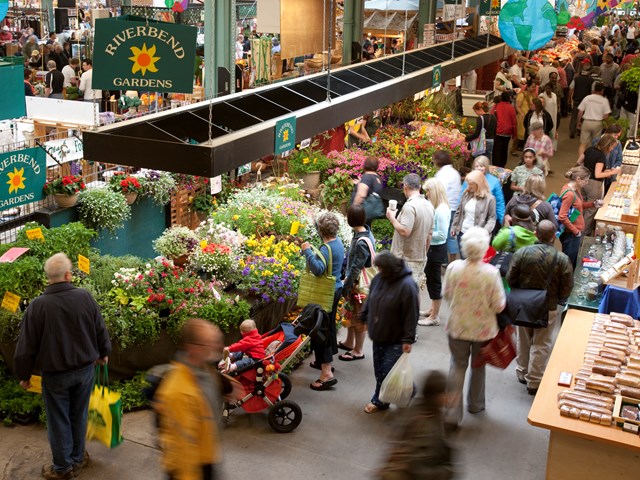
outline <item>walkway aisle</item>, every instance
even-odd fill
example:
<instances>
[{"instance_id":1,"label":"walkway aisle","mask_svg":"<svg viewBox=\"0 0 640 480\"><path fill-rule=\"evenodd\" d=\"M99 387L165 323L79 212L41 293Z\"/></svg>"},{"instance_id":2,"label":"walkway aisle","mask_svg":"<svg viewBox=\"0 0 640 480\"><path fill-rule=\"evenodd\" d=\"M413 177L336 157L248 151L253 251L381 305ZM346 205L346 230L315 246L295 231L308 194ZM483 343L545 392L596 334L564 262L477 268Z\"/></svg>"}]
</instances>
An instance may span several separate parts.
<instances>
[{"instance_id":1,"label":"walkway aisle","mask_svg":"<svg viewBox=\"0 0 640 480\"><path fill-rule=\"evenodd\" d=\"M385 447L400 416L396 408L368 416L362 410L370 398L374 386L371 345L367 340L364 361L335 362L337 384L334 390L319 392L310 390L309 385L320 373L308 366L309 360L292 374L293 388L290 399L300 404L303 412L302 425L291 434L277 434L269 428L265 413L250 415L238 411L232 416L224 435L226 479L299 480L361 480L370 479L384 456ZM461 428L452 438L457 448L464 479L473 480L507 479L538 480L544 477L548 438L547 432L529 425L526 419L533 399L517 381L513 364L505 371L487 367L487 410L481 413L465 415ZM111 452L94 441L88 446L94 464L80 477L90 480L132 480L161 479L152 414L148 411L125 415L124 423L125 443ZM39 479L40 468L50 457L43 427L32 427L0 428L0 480ZM443 326L419 328L419 338L411 354L414 371L421 376L429 369L448 370L449 352ZM564 182L563 172L576 162L578 141L568 139L568 119L562 119L560 150L552 162L553 176L548 178L547 193L558 192ZM518 159L511 156L508 166L512 169ZM443 319L449 318L446 304L443 309Z\"/></svg>"}]
</instances>

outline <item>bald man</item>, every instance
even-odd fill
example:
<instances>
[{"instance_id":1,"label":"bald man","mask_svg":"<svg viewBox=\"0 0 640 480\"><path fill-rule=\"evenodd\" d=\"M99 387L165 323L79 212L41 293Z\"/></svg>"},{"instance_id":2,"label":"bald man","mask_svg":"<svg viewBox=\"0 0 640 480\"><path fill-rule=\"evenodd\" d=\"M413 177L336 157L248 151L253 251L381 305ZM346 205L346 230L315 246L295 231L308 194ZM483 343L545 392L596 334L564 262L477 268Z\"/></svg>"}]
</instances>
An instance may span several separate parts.
<instances>
[{"instance_id":1,"label":"bald man","mask_svg":"<svg viewBox=\"0 0 640 480\"><path fill-rule=\"evenodd\" d=\"M172 364L172 368L162 381L155 396L157 402L154 406L158 414L163 467L167 473L169 480L213 480L220 477L216 467L222 460L219 423L224 394L238 398L242 395L238 383L223 375L211 366L221 358L224 345L222 333L216 326L202 319L190 319L185 324L182 330L181 348Z\"/></svg>"},{"instance_id":2,"label":"bald man","mask_svg":"<svg viewBox=\"0 0 640 480\"><path fill-rule=\"evenodd\" d=\"M21 386L26 389L30 387L30 376L37 367L42 373L43 396L47 418L47 430L53 458L52 464L43 466L42 476L49 480L75 478L89 462L89 457L85 450L85 442L89 401L94 382L94 366L96 362L106 364L111 348L111 342L97 304L89 292L72 285L72 263L64 253L57 253L45 262L44 269L49 284L40 296L31 301L24 315L14 357L14 366Z\"/></svg>"},{"instance_id":3,"label":"bald man","mask_svg":"<svg viewBox=\"0 0 640 480\"><path fill-rule=\"evenodd\" d=\"M517 364L516 373L519 382L525 384L530 395L536 395L552 346L552 333L555 322L562 310L558 305L570 295L573 285L573 268L568 256L556 250L554 246L556 227L551 221L545 219L540 221L536 228L537 243L518 249L513 256L507 278L508 285L513 288L546 290L549 314L548 326L544 328L531 328L518 326Z\"/></svg>"}]
</instances>

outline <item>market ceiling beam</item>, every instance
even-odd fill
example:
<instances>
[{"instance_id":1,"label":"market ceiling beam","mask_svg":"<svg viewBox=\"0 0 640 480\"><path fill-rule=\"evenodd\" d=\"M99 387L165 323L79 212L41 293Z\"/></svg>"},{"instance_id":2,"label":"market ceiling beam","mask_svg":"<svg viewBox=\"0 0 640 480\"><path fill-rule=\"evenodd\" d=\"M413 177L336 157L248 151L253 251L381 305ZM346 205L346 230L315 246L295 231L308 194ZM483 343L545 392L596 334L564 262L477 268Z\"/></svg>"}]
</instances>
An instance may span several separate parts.
<instances>
[{"instance_id":1,"label":"market ceiling beam","mask_svg":"<svg viewBox=\"0 0 640 480\"><path fill-rule=\"evenodd\" d=\"M333 70L330 83L331 100L327 101L327 72L311 75L211 100L211 134L209 134L209 101L199 103L83 132L84 156L88 160L212 177L229 171L274 152L276 121L296 115L296 142L332 128L346 121L401 100L431 87L433 66L441 65L443 81L505 57L508 48L502 39L490 35L456 41L453 50L450 42Z\"/></svg>"}]
</instances>

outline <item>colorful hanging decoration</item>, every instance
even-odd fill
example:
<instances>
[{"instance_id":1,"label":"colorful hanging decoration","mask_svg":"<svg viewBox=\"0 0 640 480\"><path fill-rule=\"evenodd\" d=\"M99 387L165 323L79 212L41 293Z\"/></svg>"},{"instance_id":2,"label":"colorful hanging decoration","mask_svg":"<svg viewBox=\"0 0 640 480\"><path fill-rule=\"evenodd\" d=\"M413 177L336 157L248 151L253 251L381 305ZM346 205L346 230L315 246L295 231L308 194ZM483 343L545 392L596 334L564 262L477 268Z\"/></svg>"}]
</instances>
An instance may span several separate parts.
<instances>
[{"instance_id":1,"label":"colorful hanging decoration","mask_svg":"<svg viewBox=\"0 0 640 480\"><path fill-rule=\"evenodd\" d=\"M7 0L0 0L0 21L4 19L8 11L9 5L9 1Z\"/></svg>"},{"instance_id":2,"label":"colorful hanging decoration","mask_svg":"<svg viewBox=\"0 0 640 480\"><path fill-rule=\"evenodd\" d=\"M541 48L554 36L557 25L557 15L552 4L547 0L508 0L502 5L498 23L501 36L510 47L520 50L533 50Z\"/></svg>"},{"instance_id":3,"label":"colorful hanging decoration","mask_svg":"<svg viewBox=\"0 0 640 480\"><path fill-rule=\"evenodd\" d=\"M568 29L574 29L578 31L585 30L585 24L581 18L577 16L573 16L566 25Z\"/></svg>"},{"instance_id":4,"label":"colorful hanging decoration","mask_svg":"<svg viewBox=\"0 0 640 480\"><path fill-rule=\"evenodd\" d=\"M171 8L174 12L180 13L184 11L188 8L189 2L189 0L165 0L165 5L167 8Z\"/></svg>"}]
</instances>

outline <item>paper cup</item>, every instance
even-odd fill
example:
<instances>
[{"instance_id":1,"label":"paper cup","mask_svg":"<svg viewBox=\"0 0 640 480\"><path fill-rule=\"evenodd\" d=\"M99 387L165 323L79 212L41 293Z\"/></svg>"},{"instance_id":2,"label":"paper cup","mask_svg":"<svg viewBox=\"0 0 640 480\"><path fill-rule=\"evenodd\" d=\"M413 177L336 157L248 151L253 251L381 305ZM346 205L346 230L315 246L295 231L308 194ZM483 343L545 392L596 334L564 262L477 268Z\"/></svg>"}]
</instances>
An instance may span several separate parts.
<instances>
[{"instance_id":1,"label":"paper cup","mask_svg":"<svg viewBox=\"0 0 640 480\"><path fill-rule=\"evenodd\" d=\"M389 209L394 210L398 209L397 208L397 200L389 200Z\"/></svg>"}]
</instances>

